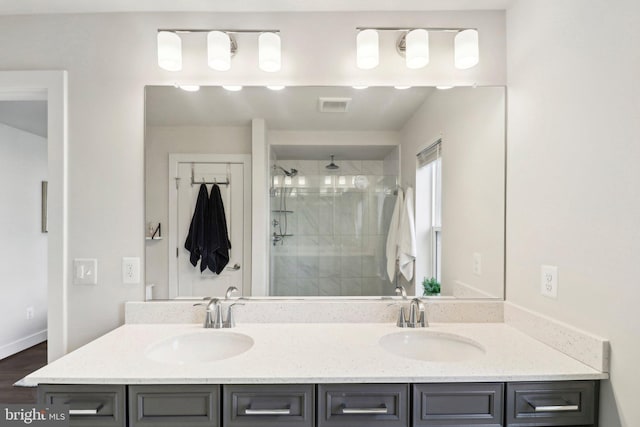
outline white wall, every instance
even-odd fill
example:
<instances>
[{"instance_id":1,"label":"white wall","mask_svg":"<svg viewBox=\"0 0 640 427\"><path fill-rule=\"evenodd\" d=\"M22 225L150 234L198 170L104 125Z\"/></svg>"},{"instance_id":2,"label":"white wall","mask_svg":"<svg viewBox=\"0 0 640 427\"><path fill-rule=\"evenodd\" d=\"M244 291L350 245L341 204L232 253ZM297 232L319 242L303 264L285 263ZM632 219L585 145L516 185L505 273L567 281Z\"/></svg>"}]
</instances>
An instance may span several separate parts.
<instances>
[{"instance_id":1,"label":"white wall","mask_svg":"<svg viewBox=\"0 0 640 427\"><path fill-rule=\"evenodd\" d=\"M599 1L565 0L518 0L508 13L509 126L507 241L507 299L512 302L600 335L611 340L611 380L603 382L600 425L604 427L640 426L640 407L637 403L638 365L640 358L640 320L638 305L640 298L640 168L640 53L638 49L640 4L637 0ZM558 299L540 296L540 264L557 265L559 270Z\"/></svg>"},{"instance_id":2,"label":"white wall","mask_svg":"<svg viewBox=\"0 0 640 427\"><path fill-rule=\"evenodd\" d=\"M47 235L41 232L41 182L47 180L47 140L39 136L0 124L0 193L4 199L0 207L0 228L2 235L0 242L0 288L2 296L0 314L0 359L46 340L47 320ZM27 307L34 307L34 318L30 320L25 319Z\"/></svg>"},{"instance_id":3,"label":"white wall","mask_svg":"<svg viewBox=\"0 0 640 427\"><path fill-rule=\"evenodd\" d=\"M96 257L99 263L98 286L68 286L69 348L73 349L123 323L123 301L143 299L143 285L124 285L121 281L121 257L126 256L143 256L144 247L143 96L144 86L150 84L172 84L177 81L207 84L239 83L256 85L282 83L291 85L390 84L397 83L428 84L447 83L452 78L481 85L506 83L505 66L504 11L480 12L288 13L243 14L217 13L111 14L5 16L0 18L0 55L3 69L68 69L69 201L69 225L68 248L69 258ZM480 30L482 59L478 67L468 71L453 70L449 39L433 40L431 67L425 71L407 70L395 52L392 38L383 38L382 64L378 69L370 71L358 70L355 65L355 27L376 25L423 26L474 26ZM198 28L277 28L281 30L283 51L283 70L275 74L261 72L256 65L256 43L247 36L239 37L240 49L229 73L214 72L206 67L204 38L187 36L184 43L184 73L171 73L158 69L156 61L156 29L177 27Z\"/></svg>"},{"instance_id":4,"label":"white wall","mask_svg":"<svg viewBox=\"0 0 640 427\"><path fill-rule=\"evenodd\" d=\"M348 146L357 145L399 145L399 136L398 132L392 131L302 131L280 130L268 130L268 140L270 145L309 145L313 146L324 145L344 145Z\"/></svg>"},{"instance_id":5,"label":"white wall","mask_svg":"<svg viewBox=\"0 0 640 427\"><path fill-rule=\"evenodd\" d=\"M163 236L167 238L170 231L168 222L169 212L168 206L169 180L168 174L170 153L205 153L228 154L251 154L251 130L250 126L242 127L233 127L151 126L146 128L145 143L145 214L147 222L161 223ZM161 240L146 242L145 261L145 280L147 284L152 283L156 285L153 292L154 299L164 299L169 297L168 274L168 238Z\"/></svg>"},{"instance_id":6,"label":"white wall","mask_svg":"<svg viewBox=\"0 0 640 427\"><path fill-rule=\"evenodd\" d=\"M434 91L403 128L401 145L402 151L401 161L404 186L416 187L416 154L442 137L442 278L443 294L456 295L454 284L461 283L467 290L471 289L477 297L484 296L503 297L504 281L504 205L505 101L504 88L488 87L457 88L446 91ZM479 253L482 258L481 276L473 274L473 253ZM416 192L417 205L424 195ZM415 279L421 282L422 276Z\"/></svg>"}]
</instances>

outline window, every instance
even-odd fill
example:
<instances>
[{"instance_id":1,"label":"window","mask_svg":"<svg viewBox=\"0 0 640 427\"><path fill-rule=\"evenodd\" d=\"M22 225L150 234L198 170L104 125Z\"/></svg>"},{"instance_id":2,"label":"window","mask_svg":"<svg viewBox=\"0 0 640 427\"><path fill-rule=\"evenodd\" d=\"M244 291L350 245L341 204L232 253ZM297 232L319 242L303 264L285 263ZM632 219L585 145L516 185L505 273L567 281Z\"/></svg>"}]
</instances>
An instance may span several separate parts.
<instances>
[{"instance_id":1,"label":"window","mask_svg":"<svg viewBox=\"0 0 640 427\"><path fill-rule=\"evenodd\" d=\"M417 284L424 278L434 278L441 283L442 269L441 257L442 251L442 226L441 222L442 214L442 176L441 139L420 151L417 155L416 186L416 234L419 258L416 265ZM422 291L421 286L416 286L416 293L420 296Z\"/></svg>"}]
</instances>

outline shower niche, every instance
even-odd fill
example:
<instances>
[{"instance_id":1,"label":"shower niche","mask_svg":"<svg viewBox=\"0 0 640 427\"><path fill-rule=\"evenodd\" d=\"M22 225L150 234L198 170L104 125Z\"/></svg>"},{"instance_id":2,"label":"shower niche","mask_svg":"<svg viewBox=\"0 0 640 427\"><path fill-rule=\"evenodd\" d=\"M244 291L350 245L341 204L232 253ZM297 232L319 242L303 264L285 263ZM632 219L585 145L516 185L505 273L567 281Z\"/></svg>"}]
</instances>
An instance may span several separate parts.
<instances>
[{"instance_id":1,"label":"shower niche","mask_svg":"<svg viewBox=\"0 0 640 427\"><path fill-rule=\"evenodd\" d=\"M369 296L394 295L394 286L386 276L385 243L396 197L399 168L399 147L392 139L388 145L282 145L272 144L270 156L270 296ZM278 140L279 135L276 131L269 139Z\"/></svg>"}]
</instances>

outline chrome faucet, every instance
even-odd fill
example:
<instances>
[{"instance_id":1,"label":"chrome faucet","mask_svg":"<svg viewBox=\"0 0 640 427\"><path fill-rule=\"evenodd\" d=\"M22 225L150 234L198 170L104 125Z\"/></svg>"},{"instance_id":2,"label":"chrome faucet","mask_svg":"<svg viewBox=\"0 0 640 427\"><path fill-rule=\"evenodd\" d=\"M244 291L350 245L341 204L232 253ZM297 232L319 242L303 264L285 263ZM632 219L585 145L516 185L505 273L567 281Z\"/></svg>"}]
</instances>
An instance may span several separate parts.
<instances>
[{"instance_id":1,"label":"chrome faucet","mask_svg":"<svg viewBox=\"0 0 640 427\"><path fill-rule=\"evenodd\" d=\"M409 317L407 320L404 307L401 307L397 323L397 327L408 328L422 328L428 326L428 321L426 320L426 316L425 307L421 299L416 297L412 299L409 308Z\"/></svg>"},{"instance_id":2,"label":"chrome faucet","mask_svg":"<svg viewBox=\"0 0 640 427\"><path fill-rule=\"evenodd\" d=\"M231 328L235 326L235 322L232 313L232 307L236 305L245 305L242 303L236 302L229 305L228 307L226 319L223 319L223 315L222 300L218 298L205 297L204 299L208 303L197 303L193 306L199 306L206 305L206 311L204 323L204 328L211 328L215 329L226 328ZM235 286L231 286L226 290L224 302L225 301L231 300L231 296L234 292L238 292L238 290Z\"/></svg>"}]
</instances>

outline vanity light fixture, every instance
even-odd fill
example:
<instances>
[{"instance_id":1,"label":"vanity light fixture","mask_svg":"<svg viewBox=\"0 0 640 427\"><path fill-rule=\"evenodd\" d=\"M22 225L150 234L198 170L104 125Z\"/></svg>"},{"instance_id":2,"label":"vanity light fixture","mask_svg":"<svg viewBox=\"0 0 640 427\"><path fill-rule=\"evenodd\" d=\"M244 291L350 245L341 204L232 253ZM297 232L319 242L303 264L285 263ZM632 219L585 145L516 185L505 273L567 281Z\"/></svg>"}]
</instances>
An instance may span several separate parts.
<instances>
[{"instance_id":1,"label":"vanity light fixture","mask_svg":"<svg viewBox=\"0 0 640 427\"><path fill-rule=\"evenodd\" d=\"M407 32L405 39L405 59L407 68L414 69L419 69L425 67L429 62L429 32L423 29L417 29Z\"/></svg>"},{"instance_id":2,"label":"vanity light fixture","mask_svg":"<svg viewBox=\"0 0 640 427\"><path fill-rule=\"evenodd\" d=\"M368 88L368 86L364 85L355 85L351 87L354 89L359 90L363 90Z\"/></svg>"},{"instance_id":3,"label":"vanity light fixture","mask_svg":"<svg viewBox=\"0 0 640 427\"><path fill-rule=\"evenodd\" d=\"M455 39L454 53L455 55L455 67L459 69L468 69L473 67L479 63L479 44L478 31L474 29L467 29L456 34Z\"/></svg>"},{"instance_id":4,"label":"vanity light fixture","mask_svg":"<svg viewBox=\"0 0 640 427\"><path fill-rule=\"evenodd\" d=\"M400 90L405 90L411 88L411 86L403 85L398 85L394 86L395 89Z\"/></svg>"},{"instance_id":5,"label":"vanity light fixture","mask_svg":"<svg viewBox=\"0 0 640 427\"><path fill-rule=\"evenodd\" d=\"M357 35L357 64L358 68L366 70L376 68L379 63L379 39L377 30L373 29L361 29Z\"/></svg>"},{"instance_id":6,"label":"vanity light fixture","mask_svg":"<svg viewBox=\"0 0 640 427\"><path fill-rule=\"evenodd\" d=\"M180 71L182 68L182 49L181 38L175 32L165 31L158 31L157 36L157 42L158 64L161 68L170 71Z\"/></svg>"},{"instance_id":7,"label":"vanity light fixture","mask_svg":"<svg viewBox=\"0 0 640 427\"><path fill-rule=\"evenodd\" d=\"M437 88L435 89L442 90L448 90L454 88L454 86L448 85L440 85L435 87Z\"/></svg>"},{"instance_id":8,"label":"vanity light fixture","mask_svg":"<svg viewBox=\"0 0 640 427\"><path fill-rule=\"evenodd\" d=\"M454 66L459 69L470 69L479 63L478 29L472 28L413 28L391 27L357 27L357 67L363 69L373 69L379 64L379 42L378 38L380 32L395 32L400 34L396 44L397 53L404 57L407 68L412 69L421 69L430 63L429 34L433 32L455 33L454 42Z\"/></svg>"},{"instance_id":9,"label":"vanity light fixture","mask_svg":"<svg viewBox=\"0 0 640 427\"><path fill-rule=\"evenodd\" d=\"M236 92L237 91L241 91L243 88L243 86L237 85L223 85L222 87L227 90L230 91Z\"/></svg>"},{"instance_id":10,"label":"vanity light fixture","mask_svg":"<svg viewBox=\"0 0 640 427\"><path fill-rule=\"evenodd\" d=\"M207 36L208 67L218 71L227 71L231 68L232 46L236 46L233 52L234 55L237 48L237 46L234 39L233 44L231 37L228 33L221 31L210 31Z\"/></svg>"},{"instance_id":11,"label":"vanity light fixture","mask_svg":"<svg viewBox=\"0 0 640 427\"><path fill-rule=\"evenodd\" d=\"M279 30L261 29L240 30L230 29L159 29L157 34L158 46L158 63L160 67L169 71L180 71L182 67L182 57L181 34L207 33L207 65L215 71L227 71L231 69L231 59L236 53L238 49L238 44L234 35L241 34L258 34L258 64L261 71L274 72L281 70L281 44Z\"/></svg>"},{"instance_id":12,"label":"vanity light fixture","mask_svg":"<svg viewBox=\"0 0 640 427\"><path fill-rule=\"evenodd\" d=\"M259 66L263 71L270 72L278 72L281 68L281 42L279 34L272 32L264 32L258 36L258 44Z\"/></svg>"},{"instance_id":13,"label":"vanity light fixture","mask_svg":"<svg viewBox=\"0 0 640 427\"><path fill-rule=\"evenodd\" d=\"M279 91L284 89L286 87L283 85L268 85L267 88L274 91Z\"/></svg>"}]
</instances>

